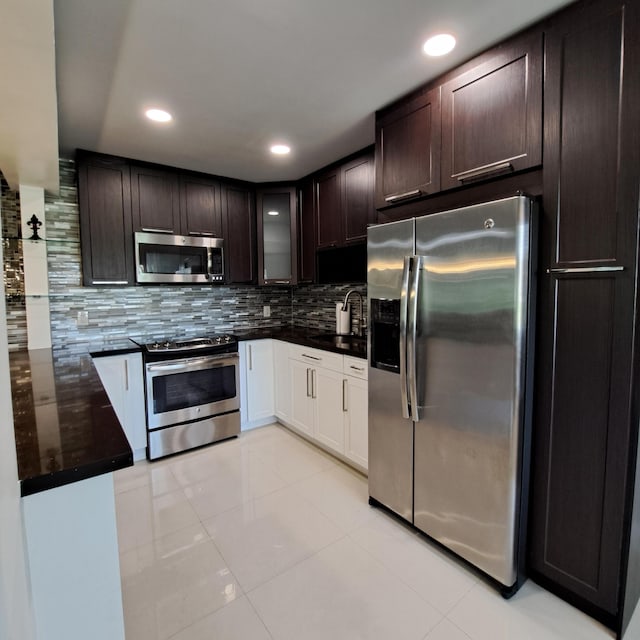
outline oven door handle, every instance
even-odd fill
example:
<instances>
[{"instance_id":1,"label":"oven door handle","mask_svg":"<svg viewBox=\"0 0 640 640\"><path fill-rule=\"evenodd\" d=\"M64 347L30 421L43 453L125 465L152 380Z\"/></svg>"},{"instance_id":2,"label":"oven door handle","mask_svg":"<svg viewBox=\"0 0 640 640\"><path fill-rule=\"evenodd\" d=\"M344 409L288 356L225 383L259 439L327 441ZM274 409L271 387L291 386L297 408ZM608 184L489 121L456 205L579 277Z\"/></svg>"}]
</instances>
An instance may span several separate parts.
<instances>
[{"instance_id":1,"label":"oven door handle","mask_svg":"<svg viewBox=\"0 0 640 640\"><path fill-rule=\"evenodd\" d=\"M209 358L183 360L169 364L147 364L147 371L175 371L188 369L202 365L208 365L212 367L221 367L230 364L235 364L236 359L227 357L223 359Z\"/></svg>"}]
</instances>

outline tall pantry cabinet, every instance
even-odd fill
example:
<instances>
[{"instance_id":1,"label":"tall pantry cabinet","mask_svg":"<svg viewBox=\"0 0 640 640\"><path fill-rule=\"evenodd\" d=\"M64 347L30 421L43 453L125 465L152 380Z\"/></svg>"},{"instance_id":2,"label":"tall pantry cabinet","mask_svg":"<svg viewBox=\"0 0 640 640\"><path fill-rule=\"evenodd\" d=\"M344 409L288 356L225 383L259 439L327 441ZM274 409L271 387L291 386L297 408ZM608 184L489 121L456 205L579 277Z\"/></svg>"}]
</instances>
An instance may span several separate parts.
<instances>
[{"instance_id":1,"label":"tall pantry cabinet","mask_svg":"<svg viewBox=\"0 0 640 640\"><path fill-rule=\"evenodd\" d=\"M640 535L640 516L631 504L636 470L639 410L637 385L638 359L634 354L638 243L638 202L640 178L640 13L638 3L598 0L579 3L550 19L545 29L546 65L544 103L543 202L541 223L537 336L536 401L534 409L530 551L530 569L535 579L620 632L625 628L640 593L640 567L631 538Z\"/></svg>"}]
</instances>

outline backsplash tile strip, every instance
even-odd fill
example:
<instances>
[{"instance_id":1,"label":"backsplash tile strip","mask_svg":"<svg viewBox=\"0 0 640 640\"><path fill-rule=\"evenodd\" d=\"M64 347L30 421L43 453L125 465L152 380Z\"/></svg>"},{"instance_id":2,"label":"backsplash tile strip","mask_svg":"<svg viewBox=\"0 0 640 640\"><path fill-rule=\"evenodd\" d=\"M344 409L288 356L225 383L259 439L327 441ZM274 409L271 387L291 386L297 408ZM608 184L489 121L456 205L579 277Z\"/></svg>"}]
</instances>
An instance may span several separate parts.
<instances>
[{"instance_id":1,"label":"backsplash tile strip","mask_svg":"<svg viewBox=\"0 0 640 640\"><path fill-rule=\"evenodd\" d=\"M80 234L75 164L71 159L60 159L60 193L45 195L51 326L53 348L81 352L102 348L125 337L146 341L169 337L187 337L252 328L266 328L292 325L330 332L335 331L335 304L343 299L348 290L355 289L366 298L366 284L304 285L294 287L219 286L145 286L98 288L82 286ZM24 312L24 299L18 295L15 304L7 306L11 348L26 347L26 316ZM7 187L2 194L2 216L3 232L18 234L20 228L19 197ZM89 326L78 327L76 321L78 311L88 311ZM271 314L269 318L262 317L265 304L270 306ZM14 271L16 258L12 255L11 262ZM8 262L5 255L5 280Z\"/></svg>"}]
</instances>

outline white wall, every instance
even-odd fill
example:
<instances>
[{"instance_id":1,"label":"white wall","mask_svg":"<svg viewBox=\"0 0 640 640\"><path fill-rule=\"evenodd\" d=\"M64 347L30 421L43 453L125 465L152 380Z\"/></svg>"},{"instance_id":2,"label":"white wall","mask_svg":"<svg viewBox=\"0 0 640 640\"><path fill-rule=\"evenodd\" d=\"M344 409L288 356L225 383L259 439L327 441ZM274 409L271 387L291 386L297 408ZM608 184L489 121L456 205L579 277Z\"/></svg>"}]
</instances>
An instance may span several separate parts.
<instances>
[{"instance_id":1,"label":"white wall","mask_svg":"<svg viewBox=\"0 0 640 640\"><path fill-rule=\"evenodd\" d=\"M4 281L1 287L0 306L0 524L0 640L31 640L35 637L24 539L21 503L18 485L9 371ZM0 264L2 264L2 246L0 242Z\"/></svg>"}]
</instances>

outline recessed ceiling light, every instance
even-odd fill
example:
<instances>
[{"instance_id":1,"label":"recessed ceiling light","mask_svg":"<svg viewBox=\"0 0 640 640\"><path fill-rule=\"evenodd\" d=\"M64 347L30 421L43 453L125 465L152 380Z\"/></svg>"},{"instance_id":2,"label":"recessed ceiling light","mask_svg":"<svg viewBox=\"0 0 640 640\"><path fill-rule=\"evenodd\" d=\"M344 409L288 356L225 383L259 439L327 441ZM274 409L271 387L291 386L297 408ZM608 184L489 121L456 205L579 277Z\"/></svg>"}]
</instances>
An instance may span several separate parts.
<instances>
[{"instance_id":1,"label":"recessed ceiling light","mask_svg":"<svg viewBox=\"0 0 640 640\"><path fill-rule=\"evenodd\" d=\"M284 155L289 154L291 150L289 146L288 145L280 144L275 144L270 147L270 150L273 154L278 155Z\"/></svg>"},{"instance_id":2,"label":"recessed ceiling light","mask_svg":"<svg viewBox=\"0 0 640 640\"><path fill-rule=\"evenodd\" d=\"M146 117L153 121L160 122L168 122L173 119L171 114L166 111L159 109L148 109L145 113Z\"/></svg>"},{"instance_id":3,"label":"recessed ceiling light","mask_svg":"<svg viewBox=\"0 0 640 640\"><path fill-rule=\"evenodd\" d=\"M423 46L423 50L426 55L433 56L441 56L447 54L455 47L456 43L455 37L449 34L438 34L428 39Z\"/></svg>"},{"instance_id":4,"label":"recessed ceiling light","mask_svg":"<svg viewBox=\"0 0 640 640\"><path fill-rule=\"evenodd\" d=\"M279 212L277 211L268 211L267 214L271 216L278 216L279 214Z\"/></svg>"}]
</instances>

